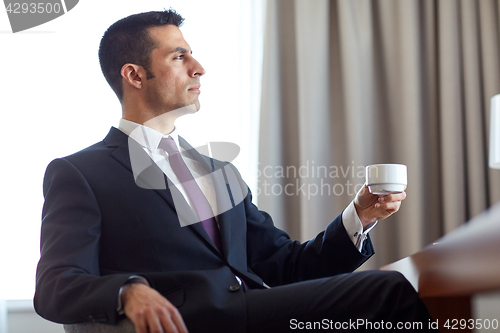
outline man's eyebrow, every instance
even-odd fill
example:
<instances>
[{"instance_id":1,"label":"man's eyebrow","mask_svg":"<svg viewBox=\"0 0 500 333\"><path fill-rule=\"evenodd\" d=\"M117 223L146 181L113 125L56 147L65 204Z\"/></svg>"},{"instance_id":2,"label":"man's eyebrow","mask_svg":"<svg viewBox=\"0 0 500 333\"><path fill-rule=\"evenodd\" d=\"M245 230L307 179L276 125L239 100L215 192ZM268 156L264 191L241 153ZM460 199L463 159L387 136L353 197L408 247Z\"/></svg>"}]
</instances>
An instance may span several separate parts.
<instances>
[{"instance_id":1,"label":"man's eyebrow","mask_svg":"<svg viewBox=\"0 0 500 333\"><path fill-rule=\"evenodd\" d=\"M168 53L178 53L176 52L183 53L188 53L192 54L192 50L190 51L189 52L186 48L180 47L178 47L176 48L170 52Z\"/></svg>"}]
</instances>

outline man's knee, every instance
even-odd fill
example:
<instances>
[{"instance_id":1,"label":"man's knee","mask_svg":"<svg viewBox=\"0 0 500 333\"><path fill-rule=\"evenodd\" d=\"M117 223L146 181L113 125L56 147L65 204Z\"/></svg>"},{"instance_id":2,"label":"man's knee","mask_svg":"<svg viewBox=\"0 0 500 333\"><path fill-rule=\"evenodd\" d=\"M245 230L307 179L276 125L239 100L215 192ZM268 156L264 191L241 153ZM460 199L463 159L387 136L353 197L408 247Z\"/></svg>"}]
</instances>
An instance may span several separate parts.
<instances>
[{"instance_id":1,"label":"man's knee","mask_svg":"<svg viewBox=\"0 0 500 333\"><path fill-rule=\"evenodd\" d=\"M383 292L391 299L398 298L401 296L418 299L418 295L416 291L409 281L401 273L394 271L372 271L369 275L370 283L379 293Z\"/></svg>"},{"instance_id":2,"label":"man's knee","mask_svg":"<svg viewBox=\"0 0 500 333\"><path fill-rule=\"evenodd\" d=\"M413 288L410 282L406 279L404 275L399 272L395 271L373 271L373 278L381 283L385 283L390 285L403 287L406 288L410 287Z\"/></svg>"},{"instance_id":3,"label":"man's knee","mask_svg":"<svg viewBox=\"0 0 500 333\"><path fill-rule=\"evenodd\" d=\"M408 281L404 275L399 272L395 271L385 271L388 280L393 284L398 287L414 292L416 292L416 291L409 281Z\"/></svg>"}]
</instances>

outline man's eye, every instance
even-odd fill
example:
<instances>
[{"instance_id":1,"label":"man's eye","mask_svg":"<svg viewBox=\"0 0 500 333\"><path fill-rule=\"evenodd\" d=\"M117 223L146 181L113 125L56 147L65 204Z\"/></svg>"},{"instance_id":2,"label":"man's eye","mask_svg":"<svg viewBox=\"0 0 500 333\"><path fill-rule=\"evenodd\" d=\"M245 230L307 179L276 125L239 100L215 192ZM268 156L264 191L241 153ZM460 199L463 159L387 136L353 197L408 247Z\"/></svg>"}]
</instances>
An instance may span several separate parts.
<instances>
[{"instance_id":1,"label":"man's eye","mask_svg":"<svg viewBox=\"0 0 500 333\"><path fill-rule=\"evenodd\" d=\"M184 57L184 56L185 55L180 55L176 57L173 59L180 60Z\"/></svg>"}]
</instances>

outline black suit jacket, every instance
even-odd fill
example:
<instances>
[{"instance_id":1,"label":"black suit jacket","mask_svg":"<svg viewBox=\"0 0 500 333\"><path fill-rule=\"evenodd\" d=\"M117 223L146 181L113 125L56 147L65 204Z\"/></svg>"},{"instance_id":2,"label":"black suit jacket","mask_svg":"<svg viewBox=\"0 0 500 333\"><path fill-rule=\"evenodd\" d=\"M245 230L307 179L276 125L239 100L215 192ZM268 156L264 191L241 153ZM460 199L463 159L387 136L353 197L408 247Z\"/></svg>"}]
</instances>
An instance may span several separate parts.
<instances>
[{"instance_id":1,"label":"black suit jacket","mask_svg":"<svg viewBox=\"0 0 500 333\"><path fill-rule=\"evenodd\" d=\"M52 161L47 168L43 187L45 199L42 218L41 245L41 256L37 269L36 291L34 301L36 311L45 318L60 323L73 323L89 321L113 324L120 318L117 311L119 289L131 275L140 275L146 278L152 286L178 307L190 331L206 331L207 327L217 327L220 332L246 332L246 305L244 291L239 287L235 275L243 278L251 288L265 288L263 283L274 286L353 271L373 254L371 240L366 240L362 254L354 247L345 230L340 215L316 238L303 244L291 240L285 232L275 227L270 216L253 205L248 188L231 164L211 159L196 152L181 138L181 144L191 155L216 175L218 170L223 170L225 183L215 182L218 203L229 200L233 207L217 216L223 245L223 253L218 252L199 222L181 227L181 220L186 219L190 223L194 215L174 201L173 196L180 195L175 188L161 187L151 190L151 179L157 181L160 170L153 163L135 179L130 160L128 136L116 128L112 128L104 140L73 155Z\"/></svg>"}]
</instances>

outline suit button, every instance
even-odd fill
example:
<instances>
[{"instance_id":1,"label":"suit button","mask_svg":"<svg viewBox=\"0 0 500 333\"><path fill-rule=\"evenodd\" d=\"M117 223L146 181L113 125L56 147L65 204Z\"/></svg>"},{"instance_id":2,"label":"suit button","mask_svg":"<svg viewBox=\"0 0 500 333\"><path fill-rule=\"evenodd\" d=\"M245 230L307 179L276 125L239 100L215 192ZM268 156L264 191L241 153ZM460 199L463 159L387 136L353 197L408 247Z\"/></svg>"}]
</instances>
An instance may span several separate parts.
<instances>
[{"instance_id":1,"label":"suit button","mask_svg":"<svg viewBox=\"0 0 500 333\"><path fill-rule=\"evenodd\" d=\"M236 291L238 291L240 289L240 285L233 285L229 287L229 290L233 292Z\"/></svg>"}]
</instances>

